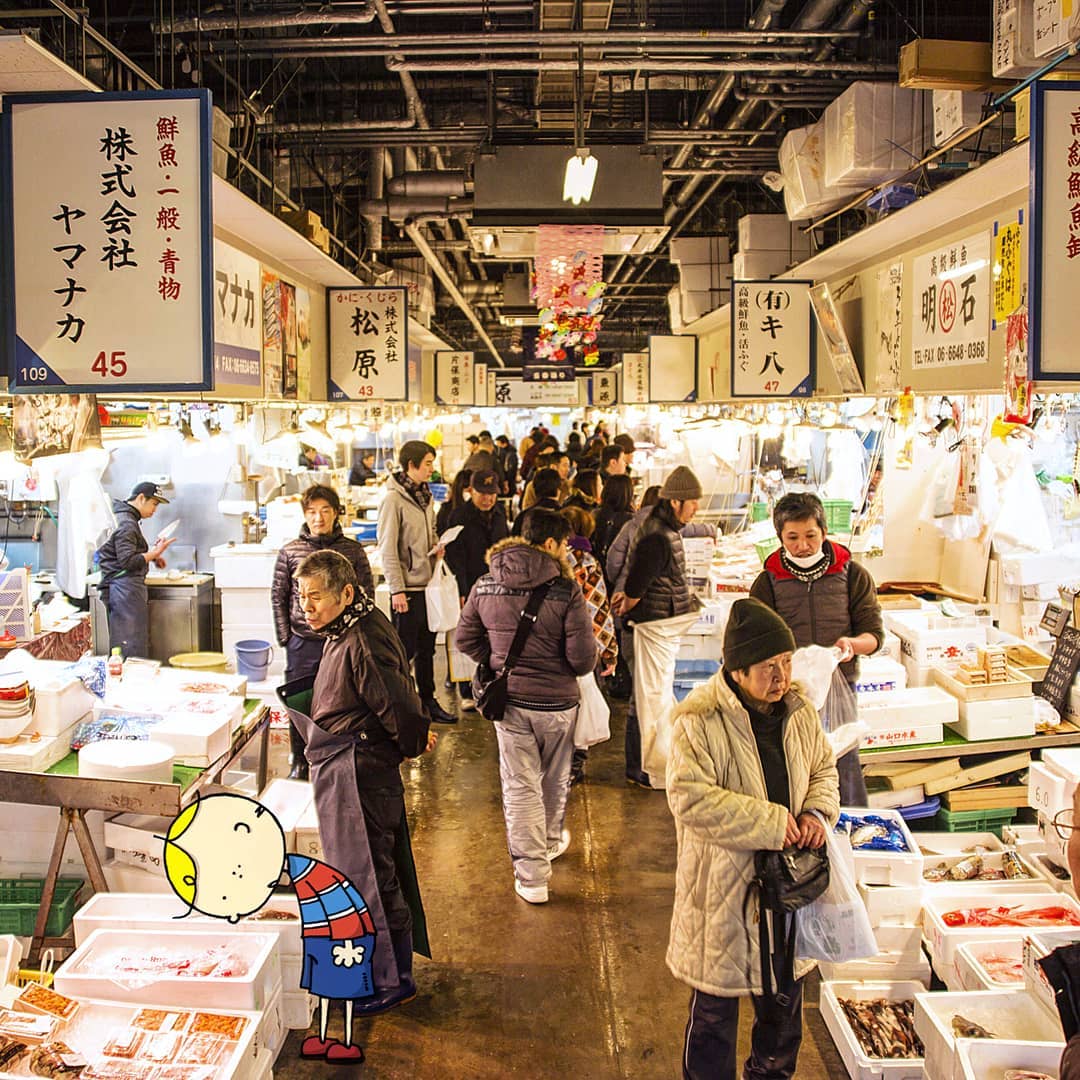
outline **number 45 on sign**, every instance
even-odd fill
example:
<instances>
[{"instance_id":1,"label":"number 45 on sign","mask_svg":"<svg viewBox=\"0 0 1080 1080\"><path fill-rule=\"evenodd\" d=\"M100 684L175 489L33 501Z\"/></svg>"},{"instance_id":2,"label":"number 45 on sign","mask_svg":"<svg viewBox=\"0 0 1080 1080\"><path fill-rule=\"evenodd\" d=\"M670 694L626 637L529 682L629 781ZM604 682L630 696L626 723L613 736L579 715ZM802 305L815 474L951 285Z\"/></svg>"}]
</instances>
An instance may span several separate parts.
<instances>
[{"instance_id":1,"label":"number 45 on sign","mask_svg":"<svg viewBox=\"0 0 1080 1080\"><path fill-rule=\"evenodd\" d=\"M91 371L103 378L113 377L122 378L127 374L128 368L125 351L113 351L108 353L104 350L99 352L91 367Z\"/></svg>"}]
</instances>

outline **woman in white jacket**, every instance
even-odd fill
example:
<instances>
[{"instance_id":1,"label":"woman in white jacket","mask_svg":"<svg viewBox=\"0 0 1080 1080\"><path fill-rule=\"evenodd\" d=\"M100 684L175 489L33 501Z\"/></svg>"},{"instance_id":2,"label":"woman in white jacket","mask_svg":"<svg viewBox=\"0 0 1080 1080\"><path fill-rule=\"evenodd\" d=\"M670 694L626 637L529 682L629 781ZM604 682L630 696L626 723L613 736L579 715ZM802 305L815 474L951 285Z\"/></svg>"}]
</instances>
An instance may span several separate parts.
<instances>
[{"instance_id":1,"label":"woman in white jacket","mask_svg":"<svg viewBox=\"0 0 1080 1080\"><path fill-rule=\"evenodd\" d=\"M723 638L724 669L690 695L676 710L667 775L667 796L676 824L678 855L675 898L667 960L671 973L693 988L683 1058L685 1080L735 1080L739 998L752 995L755 1014L751 1052L742 1075L749 1080L784 1080L794 1075L802 1033L802 980L814 963L796 962L793 986L776 988L783 996L771 1001L763 999L756 900L746 903L757 851L823 845L826 833L814 810L832 827L840 813L836 764L815 710L791 685L791 658L795 645L791 631L775 612L754 599L735 602Z\"/></svg>"}]
</instances>

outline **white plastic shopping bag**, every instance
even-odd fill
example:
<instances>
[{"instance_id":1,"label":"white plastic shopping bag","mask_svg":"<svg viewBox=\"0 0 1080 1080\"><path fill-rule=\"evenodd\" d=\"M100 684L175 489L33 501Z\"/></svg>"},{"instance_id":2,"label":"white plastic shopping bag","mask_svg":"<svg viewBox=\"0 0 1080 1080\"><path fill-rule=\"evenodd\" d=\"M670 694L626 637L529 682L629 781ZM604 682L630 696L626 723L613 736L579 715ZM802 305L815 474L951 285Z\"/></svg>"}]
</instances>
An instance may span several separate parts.
<instances>
[{"instance_id":1,"label":"white plastic shopping bag","mask_svg":"<svg viewBox=\"0 0 1080 1080\"><path fill-rule=\"evenodd\" d=\"M857 887L852 850L847 837L834 832L828 824L824 823L829 864L829 883L824 893L809 904L795 912L796 934L795 951L797 957L835 962L846 962L878 955L879 950L865 906Z\"/></svg>"},{"instance_id":2,"label":"white plastic shopping bag","mask_svg":"<svg viewBox=\"0 0 1080 1080\"><path fill-rule=\"evenodd\" d=\"M470 683L477 667L477 663L458 649L456 643L456 629L446 632L446 644L448 656L448 670L451 681L457 683Z\"/></svg>"},{"instance_id":3,"label":"white plastic shopping bag","mask_svg":"<svg viewBox=\"0 0 1080 1080\"><path fill-rule=\"evenodd\" d=\"M682 637L699 618L697 610L666 619L634 624L634 699L640 731L643 769L649 774L651 787L661 789L665 786L666 771L671 742L671 714L676 702L673 691L675 666Z\"/></svg>"},{"instance_id":4,"label":"white plastic shopping bag","mask_svg":"<svg viewBox=\"0 0 1080 1080\"><path fill-rule=\"evenodd\" d=\"M425 596L428 626L430 631L434 633L452 630L458 623L460 611L459 593L455 577L442 558L436 560L432 577L425 589Z\"/></svg>"},{"instance_id":5,"label":"white plastic shopping bag","mask_svg":"<svg viewBox=\"0 0 1080 1080\"><path fill-rule=\"evenodd\" d=\"M597 683L595 672L578 678L580 697L579 707L575 727L574 742L575 748L585 749L610 738L610 708Z\"/></svg>"},{"instance_id":6,"label":"white plastic shopping bag","mask_svg":"<svg viewBox=\"0 0 1080 1080\"><path fill-rule=\"evenodd\" d=\"M792 682L798 683L805 696L820 713L830 693L833 675L836 670L841 652L834 647L811 645L796 650L792 657Z\"/></svg>"}]
</instances>

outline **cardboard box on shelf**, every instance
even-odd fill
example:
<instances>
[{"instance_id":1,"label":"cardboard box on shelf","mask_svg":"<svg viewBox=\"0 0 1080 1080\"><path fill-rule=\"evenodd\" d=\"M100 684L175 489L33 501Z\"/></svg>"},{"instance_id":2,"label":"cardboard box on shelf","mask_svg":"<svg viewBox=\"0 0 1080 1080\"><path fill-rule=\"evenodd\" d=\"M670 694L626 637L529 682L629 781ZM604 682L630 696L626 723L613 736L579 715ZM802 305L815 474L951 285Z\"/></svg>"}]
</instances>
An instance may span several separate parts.
<instances>
[{"instance_id":1,"label":"cardboard box on shelf","mask_svg":"<svg viewBox=\"0 0 1080 1080\"><path fill-rule=\"evenodd\" d=\"M995 82L992 72L992 48L990 42L975 42L920 38L902 47L899 62L899 85L911 89L950 89L975 91L1010 87L1008 82Z\"/></svg>"}]
</instances>

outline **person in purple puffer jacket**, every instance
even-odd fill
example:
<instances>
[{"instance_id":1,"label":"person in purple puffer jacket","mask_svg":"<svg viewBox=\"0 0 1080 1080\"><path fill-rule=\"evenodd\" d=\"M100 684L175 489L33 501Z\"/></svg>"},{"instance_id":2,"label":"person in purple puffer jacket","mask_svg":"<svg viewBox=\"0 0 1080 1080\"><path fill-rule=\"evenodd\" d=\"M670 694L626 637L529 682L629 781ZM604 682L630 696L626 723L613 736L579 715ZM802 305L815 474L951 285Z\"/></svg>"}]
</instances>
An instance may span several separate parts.
<instances>
[{"instance_id":1,"label":"person in purple puffer jacket","mask_svg":"<svg viewBox=\"0 0 1080 1080\"><path fill-rule=\"evenodd\" d=\"M579 699L578 678L591 672L597 663L597 648L589 611L567 559L567 543L571 530L570 523L556 512L535 508L526 517L523 537L509 537L489 549L489 571L476 582L461 613L456 632L457 648L479 663L487 663L495 673L502 669L530 594L541 585L549 586L517 665L508 674L506 707L503 719L494 724L498 738L503 806L517 894L530 903L546 903L552 862L567 850L571 836L563 828Z\"/></svg>"}]
</instances>

